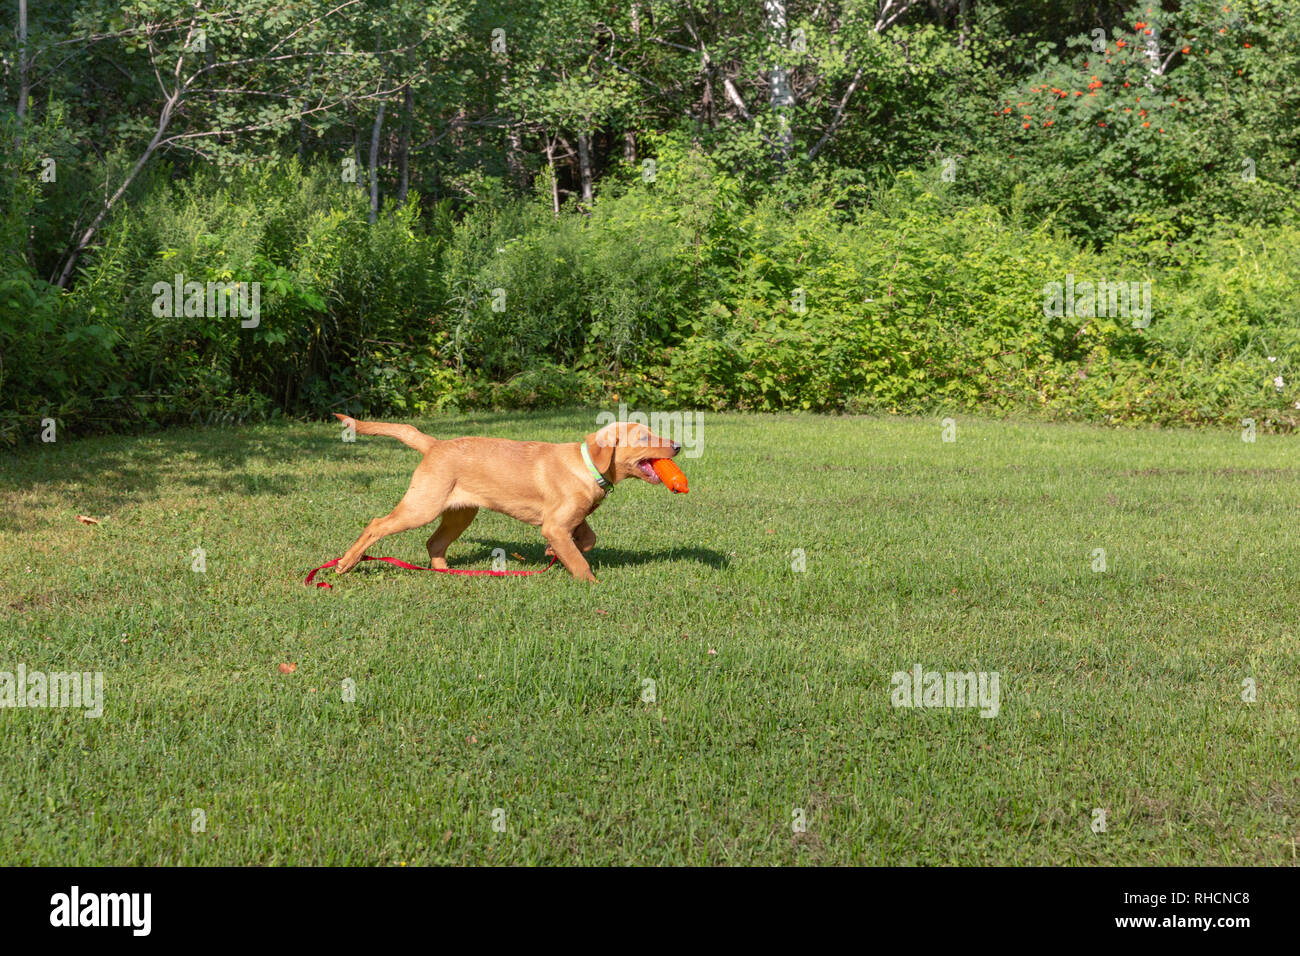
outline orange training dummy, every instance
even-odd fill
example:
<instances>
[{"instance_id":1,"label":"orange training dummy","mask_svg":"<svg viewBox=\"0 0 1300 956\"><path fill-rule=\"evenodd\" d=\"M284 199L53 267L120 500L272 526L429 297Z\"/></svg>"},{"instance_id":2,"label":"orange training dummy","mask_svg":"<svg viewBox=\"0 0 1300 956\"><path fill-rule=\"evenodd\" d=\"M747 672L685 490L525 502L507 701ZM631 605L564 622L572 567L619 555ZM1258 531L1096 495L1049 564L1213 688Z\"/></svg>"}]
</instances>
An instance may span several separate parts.
<instances>
[{"instance_id":1,"label":"orange training dummy","mask_svg":"<svg viewBox=\"0 0 1300 956\"><path fill-rule=\"evenodd\" d=\"M665 486L675 493L688 493L688 488L686 477L679 467L670 459L660 458L651 461L653 469Z\"/></svg>"}]
</instances>

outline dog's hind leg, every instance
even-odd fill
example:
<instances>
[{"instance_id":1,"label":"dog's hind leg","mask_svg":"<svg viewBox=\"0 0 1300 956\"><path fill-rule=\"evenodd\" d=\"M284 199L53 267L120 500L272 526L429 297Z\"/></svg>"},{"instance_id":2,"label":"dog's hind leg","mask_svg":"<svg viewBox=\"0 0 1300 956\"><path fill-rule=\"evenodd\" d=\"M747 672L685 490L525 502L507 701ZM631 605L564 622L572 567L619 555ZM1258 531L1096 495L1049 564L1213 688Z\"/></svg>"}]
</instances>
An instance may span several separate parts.
<instances>
[{"instance_id":1,"label":"dog's hind leg","mask_svg":"<svg viewBox=\"0 0 1300 956\"><path fill-rule=\"evenodd\" d=\"M361 535L340 560L335 573L345 573L355 567L370 546L383 537L426 525L440 514L446 497L446 492L433 498L417 492L414 486L391 513L371 521Z\"/></svg>"},{"instance_id":2,"label":"dog's hind leg","mask_svg":"<svg viewBox=\"0 0 1300 956\"><path fill-rule=\"evenodd\" d=\"M431 567L444 569L448 567L446 552L448 548L470 525L478 513L478 508L470 507L450 510L443 513L441 521L435 532L426 543Z\"/></svg>"}]
</instances>

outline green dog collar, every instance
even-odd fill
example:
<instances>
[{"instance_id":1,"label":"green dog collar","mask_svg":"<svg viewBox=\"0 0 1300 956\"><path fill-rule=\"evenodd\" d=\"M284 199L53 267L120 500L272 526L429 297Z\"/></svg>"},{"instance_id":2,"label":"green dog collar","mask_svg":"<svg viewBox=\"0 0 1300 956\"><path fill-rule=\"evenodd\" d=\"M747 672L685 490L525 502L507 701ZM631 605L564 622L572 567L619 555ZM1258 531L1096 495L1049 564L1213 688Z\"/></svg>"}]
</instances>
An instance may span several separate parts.
<instances>
[{"instance_id":1,"label":"green dog collar","mask_svg":"<svg viewBox=\"0 0 1300 956\"><path fill-rule=\"evenodd\" d=\"M585 440L580 443L581 454L585 464L599 487L607 493L612 489L613 485L608 479L604 477L596 467L591 456L587 442Z\"/></svg>"}]
</instances>

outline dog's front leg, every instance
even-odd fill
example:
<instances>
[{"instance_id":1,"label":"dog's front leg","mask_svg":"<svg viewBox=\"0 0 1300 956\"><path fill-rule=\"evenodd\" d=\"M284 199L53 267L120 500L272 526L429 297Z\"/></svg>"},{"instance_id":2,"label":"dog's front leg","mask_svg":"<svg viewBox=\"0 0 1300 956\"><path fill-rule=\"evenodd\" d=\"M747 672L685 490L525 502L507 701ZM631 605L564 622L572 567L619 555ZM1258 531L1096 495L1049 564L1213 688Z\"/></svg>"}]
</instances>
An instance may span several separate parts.
<instances>
[{"instance_id":1,"label":"dog's front leg","mask_svg":"<svg viewBox=\"0 0 1300 956\"><path fill-rule=\"evenodd\" d=\"M543 522L542 533L549 543L550 549L559 559L574 578L596 583L596 579L574 538L577 528L567 522Z\"/></svg>"},{"instance_id":2,"label":"dog's front leg","mask_svg":"<svg viewBox=\"0 0 1300 956\"><path fill-rule=\"evenodd\" d=\"M584 519L573 532L572 537L579 550L584 553L590 552L595 547L596 535ZM545 553L548 557L556 555L554 549L548 544Z\"/></svg>"}]
</instances>

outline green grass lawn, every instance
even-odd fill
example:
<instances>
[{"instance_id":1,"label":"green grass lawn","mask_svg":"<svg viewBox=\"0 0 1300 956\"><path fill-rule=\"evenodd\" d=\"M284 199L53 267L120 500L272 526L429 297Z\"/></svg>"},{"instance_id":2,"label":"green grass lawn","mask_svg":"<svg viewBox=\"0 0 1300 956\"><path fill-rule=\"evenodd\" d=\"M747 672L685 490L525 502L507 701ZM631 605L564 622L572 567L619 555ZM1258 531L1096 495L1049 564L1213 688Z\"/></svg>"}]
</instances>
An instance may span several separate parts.
<instances>
[{"instance_id":1,"label":"green grass lawn","mask_svg":"<svg viewBox=\"0 0 1300 956\"><path fill-rule=\"evenodd\" d=\"M340 429L326 424L182 431L41 445L0 461L0 671L103 671L106 713L96 720L68 710L0 709L0 862L54 864L695 863L1294 864L1300 832L1299 449L1296 438L1265 436L1246 444L1235 431L1133 431L960 419L951 444L935 419L708 416L702 457L682 460L690 495L628 481L594 514L596 586L574 581L561 569L513 580L424 574L369 562L325 591L303 587L305 572L344 551L366 523L396 504L419 457L391 438L340 442ZM999 672L1000 712L892 707L891 674L924 670ZM463 416L419 423L438 437L474 434L568 442L594 429L594 413ZM489 567L496 546L540 566L544 544L537 530L485 511L448 555L454 566ZM423 563L426 528L384 540L371 551ZM190 570L194 548L206 549L206 574ZM792 571L793 549L806 552L806 572ZM1093 832L1094 808L1105 809L1105 832ZM1107 571L1094 572L1095 549L1105 549ZM1250 677L1258 699L1242 701Z\"/></svg>"}]
</instances>

